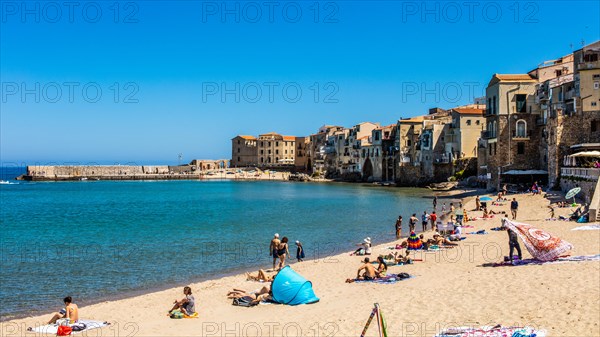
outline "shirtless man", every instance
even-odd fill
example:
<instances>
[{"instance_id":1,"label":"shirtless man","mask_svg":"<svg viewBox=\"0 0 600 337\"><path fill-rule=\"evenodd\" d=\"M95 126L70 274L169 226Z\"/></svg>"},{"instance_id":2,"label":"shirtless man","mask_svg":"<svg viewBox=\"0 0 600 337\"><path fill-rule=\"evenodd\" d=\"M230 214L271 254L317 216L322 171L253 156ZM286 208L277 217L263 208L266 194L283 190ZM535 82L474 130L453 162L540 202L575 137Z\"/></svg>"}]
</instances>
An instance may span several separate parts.
<instances>
[{"instance_id":1,"label":"shirtless man","mask_svg":"<svg viewBox=\"0 0 600 337\"><path fill-rule=\"evenodd\" d=\"M364 259L364 264L358 269L357 274L357 279L362 280L372 280L376 278L376 270L374 266L370 263L370 259L368 257ZM361 271L363 271L364 269L364 273L361 277Z\"/></svg>"},{"instance_id":2,"label":"shirtless man","mask_svg":"<svg viewBox=\"0 0 600 337\"><path fill-rule=\"evenodd\" d=\"M273 238L270 243L269 254L269 255L273 257L273 270L275 270L276 266L276 262L279 257L277 253L279 245L280 245L279 234L275 233Z\"/></svg>"},{"instance_id":3,"label":"shirtless man","mask_svg":"<svg viewBox=\"0 0 600 337\"><path fill-rule=\"evenodd\" d=\"M54 324L59 319L65 318L69 319L69 323L72 324L77 322L79 318L78 313L78 306L72 302L71 296L64 297L65 308L54 314L53 318L47 324Z\"/></svg>"}]
</instances>

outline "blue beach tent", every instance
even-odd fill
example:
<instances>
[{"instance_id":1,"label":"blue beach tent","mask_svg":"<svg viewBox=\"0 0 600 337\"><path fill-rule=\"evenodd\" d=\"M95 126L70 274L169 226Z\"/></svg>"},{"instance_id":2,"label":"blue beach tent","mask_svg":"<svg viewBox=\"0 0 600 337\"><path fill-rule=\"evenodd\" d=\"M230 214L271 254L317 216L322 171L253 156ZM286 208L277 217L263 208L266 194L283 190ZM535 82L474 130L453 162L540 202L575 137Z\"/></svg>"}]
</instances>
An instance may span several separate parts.
<instances>
[{"instance_id":1,"label":"blue beach tent","mask_svg":"<svg viewBox=\"0 0 600 337\"><path fill-rule=\"evenodd\" d=\"M278 303L290 305L309 304L314 303L319 301L319 299L314 293L311 282L307 280L288 266L286 266L276 275L272 283L272 288L273 300Z\"/></svg>"}]
</instances>

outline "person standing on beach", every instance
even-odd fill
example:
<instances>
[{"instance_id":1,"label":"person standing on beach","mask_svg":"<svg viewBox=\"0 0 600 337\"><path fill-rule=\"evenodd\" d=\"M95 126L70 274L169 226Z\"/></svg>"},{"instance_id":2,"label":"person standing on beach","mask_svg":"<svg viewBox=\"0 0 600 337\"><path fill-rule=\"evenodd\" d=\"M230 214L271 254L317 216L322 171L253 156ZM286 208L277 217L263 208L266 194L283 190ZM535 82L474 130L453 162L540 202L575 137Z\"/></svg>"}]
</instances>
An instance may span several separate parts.
<instances>
[{"instance_id":1,"label":"person standing on beach","mask_svg":"<svg viewBox=\"0 0 600 337\"><path fill-rule=\"evenodd\" d=\"M478 212L481 208L481 203L479 195L478 197L477 195L475 200L476 204L476 209Z\"/></svg>"},{"instance_id":2,"label":"person standing on beach","mask_svg":"<svg viewBox=\"0 0 600 337\"><path fill-rule=\"evenodd\" d=\"M269 255L273 257L273 268L271 269L275 270L276 266L276 262L278 258L279 257L277 253L280 242L278 233L275 233L273 238L270 243L269 254Z\"/></svg>"},{"instance_id":3,"label":"person standing on beach","mask_svg":"<svg viewBox=\"0 0 600 337\"><path fill-rule=\"evenodd\" d=\"M515 248L517 252L519 261L520 260L522 260L522 254L519 242L518 241L518 237L516 233L512 230L508 228L507 229L507 230L509 238L509 259L512 264L513 260L513 252Z\"/></svg>"},{"instance_id":4,"label":"person standing on beach","mask_svg":"<svg viewBox=\"0 0 600 337\"><path fill-rule=\"evenodd\" d=\"M455 208L453 204L454 203L450 203L450 221L453 222L454 222L455 212Z\"/></svg>"},{"instance_id":5,"label":"person standing on beach","mask_svg":"<svg viewBox=\"0 0 600 337\"><path fill-rule=\"evenodd\" d=\"M444 202L442 206L441 213L443 215L445 215L446 209L446 205Z\"/></svg>"},{"instance_id":6,"label":"person standing on beach","mask_svg":"<svg viewBox=\"0 0 600 337\"><path fill-rule=\"evenodd\" d=\"M409 230L410 232L414 232L416 225L416 224L418 221L417 216L416 218L416 213L415 213L410 217L409 222Z\"/></svg>"},{"instance_id":7,"label":"person standing on beach","mask_svg":"<svg viewBox=\"0 0 600 337\"><path fill-rule=\"evenodd\" d=\"M516 202L516 198L513 198L513 201L511 203L511 209L512 219L515 220L517 216L518 206L519 206L517 200Z\"/></svg>"},{"instance_id":8,"label":"person standing on beach","mask_svg":"<svg viewBox=\"0 0 600 337\"><path fill-rule=\"evenodd\" d=\"M396 221L395 225L396 237L397 239L401 238L402 222L402 216L399 216L397 220Z\"/></svg>"},{"instance_id":9,"label":"person standing on beach","mask_svg":"<svg viewBox=\"0 0 600 337\"><path fill-rule=\"evenodd\" d=\"M297 250L296 254L298 263L299 262L302 262L305 257L305 255L302 243L298 241L296 241Z\"/></svg>"},{"instance_id":10,"label":"person standing on beach","mask_svg":"<svg viewBox=\"0 0 600 337\"><path fill-rule=\"evenodd\" d=\"M430 214L431 227L433 231L437 231L437 227L436 223L437 219L437 215L435 211L433 211L432 214Z\"/></svg>"},{"instance_id":11,"label":"person standing on beach","mask_svg":"<svg viewBox=\"0 0 600 337\"><path fill-rule=\"evenodd\" d=\"M422 223L422 230L424 233L427 229L427 225L430 219L430 216L426 213L428 212L424 211L421 217Z\"/></svg>"},{"instance_id":12,"label":"person standing on beach","mask_svg":"<svg viewBox=\"0 0 600 337\"><path fill-rule=\"evenodd\" d=\"M285 261L287 256L289 256L288 238L284 236L278 246L277 253L279 257L280 261L278 269L281 270L285 265Z\"/></svg>"},{"instance_id":13,"label":"person standing on beach","mask_svg":"<svg viewBox=\"0 0 600 337\"><path fill-rule=\"evenodd\" d=\"M434 211L437 207L437 196L434 196L433 201L433 205Z\"/></svg>"}]
</instances>

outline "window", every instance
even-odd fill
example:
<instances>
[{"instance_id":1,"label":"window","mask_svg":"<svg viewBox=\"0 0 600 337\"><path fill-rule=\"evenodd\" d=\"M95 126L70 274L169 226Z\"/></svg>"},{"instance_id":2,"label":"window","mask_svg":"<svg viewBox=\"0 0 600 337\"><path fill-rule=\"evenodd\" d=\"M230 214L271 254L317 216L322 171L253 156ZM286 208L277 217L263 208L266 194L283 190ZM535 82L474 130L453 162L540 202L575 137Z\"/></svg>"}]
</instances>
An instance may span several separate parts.
<instances>
[{"instance_id":1,"label":"window","mask_svg":"<svg viewBox=\"0 0 600 337\"><path fill-rule=\"evenodd\" d=\"M480 125L480 120L476 120L476 125Z\"/></svg>"},{"instance_id":2,"label":"window","mask_svg":"<svg viewBox=\"0 0 600 337\"><path fill-rule=\"evenodd\" d=\"M264 154L264 150L260 150L260 154L263 155Z\"/></svg>"},{"instance_id":3,"label":"window","mask_svg":"<svg viewBox=\"0 0 600 337\"><path fill-rule=\"evenodd\" d=\"M279 162L279 158L277 156L275 159L276 163Z\"/></svg>"},{"instance_id":4,"label":"window","mask_svg":"<svg viewBox=\"0 0 600 337\"><path fill-rule=\"evenodd\" d=\"M237 148L237 153L240 153L240 148Z\"/></svg>"},{"instance_id":5,"label":"window","mask_svg":"<svg viewBox=\"0 0 600 337\"><path fill-rule=\"evenodd\" d=\"M594 85L593 86L595 90L596 90L600 88L600 82L594 82Z\"/></svg>"},{"instance_id":6,"label":"window","mask_svg":"<svg viewBox=\"0 0 600 337\"><path fill-rule=\"evenodd\" d=\"M411 141L409 138L407 141L407 146L410 147L411 145Z\"/></svg>"},{"instance_id":7,"label":"window","mask_svg":"<svg viewBox=\"0 0 600 337\"><path fill-rule=\"evenodd\" d=\"M470 126L471 124L471 120L467 120L466 123L467 126Z\"/></svg>"},{"instance_id":8,"label":"window","mask_svg":"<svg viewBox=\"0 0 600 337\"><path fill-rule=\"evenodd\" d=\"M492 114L497 114L496 101L496 96L493 96L492 112Z\"/></svg>"},{"instance_id":9,"label":"window","mask_svg":"<svg viewBox=\"0 0 600 337\"><path fill-rule=\"evenodd\" d=\"M595 106L593 107L597 106L597 102L591 102L591 106Z\"/></svg>"},{"instance_id":10,"label":"window","mask_svg":"<svg viewBox=\"0 0 600 337\"><path fill-rule=\"evenodd\" d=\"M264 163L264 159L262 156L260 159L261 163Z\"/></svg>"},{"instance_id":11,"label":"window","mask_svg":"<svg viewBox=\"0 0 600 337\"><path fill-rule=\"evenodd\" d=\"M261 148L262 147L264 146L264 145L262 141L260 143Z\"/></svg>"},{"instance_id":12,"label":"window","mask_svg":"<svg viewBox=\"0 0 600 337\"><path fill-rule=\"evenodd\" d=\"M238 146L240 144L240 140L238 138L237 142Z\"/></svg>"},{"instance_id":13,"label":"window","mask_svg":"<svg viewBox=\"0 0 600 337\"><path fill-rule=\"evenodd\" d=\"M518 120L516 123L516 137L519 138L526 138L527 134L527 128L526 121L522 120Z\"/></svg>"},{"instance_id":14,"label":"window","mask_svg":"<svg viewBox=\"0 0 600 337\"><path fill-rule=\"evenodd\" d=\"M241 161L239 156L238 158L237 156L237 161L240 162Z\"/></svg>"},{"instance_id":15,"label":"window","mask_svg":"<svg viewBox=\"0 0 600 337\"><path fill-rule=\"evenodd\" d=\"M492 154L492 144L488 144L489 155L491 156Z\"/></svg>"},{"instance_id":16,"label":"window","mask_svg":"<svg viewBox=\"0 0 600 337\"><path fill-rule=\"evenodd\" d=\"M279 145L279 143L277 142L275 142L275 146L278 147Z\"/></svg>"},{"instance_id":17,"label":"window","mask_svg":"<svg viewBox=\"0 0 600 337\"><path fill-rule=\"evenodd\" d=\"M378 141L379 139L379 132L375 132L375 140Z\"/></svg>"},{"instance_id":18,"label":"window","mask_svg":"<svg viewBox=\"0 0 600 337\"><path fill-rule=\"evenodd\" d=\"M599 121L595 120L594 120L592 121L591 122L591 132L596 132L598 131Z\"/></svg>"},{"instance_id":19,"label":"window","mask_svg":"<svg viewBox=\"0 0 600 337\"><path fill-rule=\"evenodd\" d=\"M525 154L525 144L524 142L521 142L517 143L517 154L521 154L519 155Z\"/></svg>"},{"instance_id":20,"label":"window","mask_svg":"<svg viewBox=\"0 0 600 337\"><path fill-rule=\"evenodd\" d=\"M277 148L275 151L275 154L279 154L279 150Z\"/></svg>"},{"instance_id":21,"label":"window","mask_svg":"<svg viewBox=\"0 0 600 337\"><path fill-rule=\"evenodd\" d=\"M600 74L594 74L592 77L593 80L600 80Z\"/></svg>"},{"instance_id":22,"label":"window","mask_svg":"<svg viewBox=\"0 0 600 337\"><path fill-rule=\"evenodd\" d=\"M269 156L270 155L272 150L269 149L268 152Z\"/></svg>"},{"instance_id":23,"label":"window","mask_svg":"<svg viewBox=\"0 0 600 337\"><path fill-rule=\"evenodd\" d=\"M523 94L517 94L515 95L516 99L516 112L519 113L526 113L527 111L526 101L527 95Z\"/></svg>"}]
</instances>

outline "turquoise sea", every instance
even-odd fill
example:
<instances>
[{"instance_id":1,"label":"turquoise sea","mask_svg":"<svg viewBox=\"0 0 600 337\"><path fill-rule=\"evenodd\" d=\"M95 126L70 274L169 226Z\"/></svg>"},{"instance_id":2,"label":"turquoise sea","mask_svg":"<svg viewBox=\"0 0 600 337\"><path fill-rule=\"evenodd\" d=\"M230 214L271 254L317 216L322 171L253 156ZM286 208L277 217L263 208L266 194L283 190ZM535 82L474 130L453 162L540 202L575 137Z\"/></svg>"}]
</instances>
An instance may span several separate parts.
<instances>
[{"instance_id":1,"label":"turquoise sea","mask_svg":"<svg viewBox=\"0 0 600 337\"><path fill-rule=\"evenodd\" d=\"M375 244L394 240L394 223L397 215L403 215L405 227L410 214L431 208L431 200L426 190L390 188L354 184L322 183L211 181L84 181L5 184L0 184L0 294L2 319L57 310L64 296L70 295L83 304L174 286L241 271L250 271L271 266L268 250L269 241L275 232L288 237L292 243L296 240L303 242L308 260L348 251L369 235ZM1 176L5 180L18 174L4 170ZM295 252L293 243L290 250Z\"/></svg>"}]
</instances>

